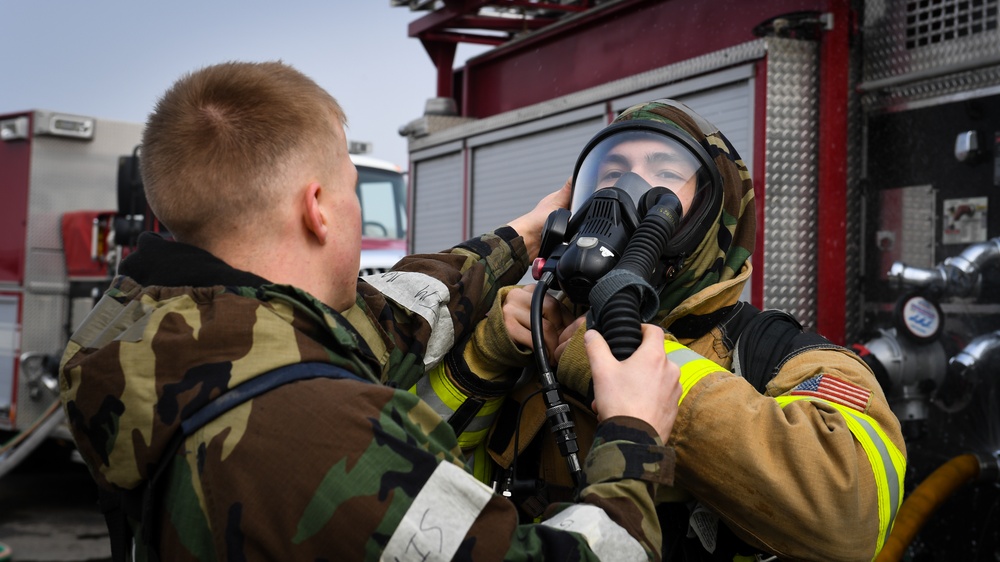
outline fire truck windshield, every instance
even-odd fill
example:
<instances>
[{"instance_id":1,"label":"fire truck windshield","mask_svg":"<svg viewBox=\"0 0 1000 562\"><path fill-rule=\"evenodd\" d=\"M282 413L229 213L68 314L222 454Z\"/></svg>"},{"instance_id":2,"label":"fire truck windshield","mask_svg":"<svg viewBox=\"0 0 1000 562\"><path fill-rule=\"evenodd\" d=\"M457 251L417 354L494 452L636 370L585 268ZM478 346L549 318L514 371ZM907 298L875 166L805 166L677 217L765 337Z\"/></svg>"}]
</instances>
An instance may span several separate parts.
<instances>
[{"instance_id":1,"label":"fire truck windshield","mask_svg":"<svg viewBox=\"0 0 1000 562\"><path fill-rule=\"evenodd\" d=\"M352 159L358 172L357 194L361 205L362 223L361 257L359 274L363 276L384 273L407 253L407 193L406 176L396 165L363 155L351 154Z\"/></svg>"},{"instance_id":2,"label":"fire truck windshield","mask_svg":"<svg viewBox=\"0 0 1000 562\"><path fill-rule=\"evenodd\" d=\"M399 241L405 240L406 232L406 182L403 174L399 171L355 163L358 173L357 193L361 203L363 231L363 238L372 240Z\"/></svg>"}]
</instances>

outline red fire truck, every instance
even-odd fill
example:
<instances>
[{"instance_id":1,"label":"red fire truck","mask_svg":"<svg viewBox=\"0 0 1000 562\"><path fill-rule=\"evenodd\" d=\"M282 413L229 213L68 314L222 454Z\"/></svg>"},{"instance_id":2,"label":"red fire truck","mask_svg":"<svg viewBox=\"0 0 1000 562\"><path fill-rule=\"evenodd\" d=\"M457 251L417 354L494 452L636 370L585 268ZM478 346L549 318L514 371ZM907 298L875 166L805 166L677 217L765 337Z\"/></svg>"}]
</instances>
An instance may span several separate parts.
<instances>
[{"instance_id":1,"label":"red fire truck","mask_svg":"<svg viewBox=\"0 0 1000 562\"><path fill-rule=\"evenodd\" d=\"M69 335L89 311L115 271L118 262L129 249L139 231L159 229L146 209L137 162L142 125L48 111L36 110L0 115L0 191L5 197L0 209L0 439L0 478L45 439L52 436L69 440L58 404L56 366ZM358 171L357 193L362 205L363 232L360 276L384 272L405 254L407 231L407 177L399 166L360 153L371 150L370 143L350 142L351 157Z\"/></svg>"}]
</instances>

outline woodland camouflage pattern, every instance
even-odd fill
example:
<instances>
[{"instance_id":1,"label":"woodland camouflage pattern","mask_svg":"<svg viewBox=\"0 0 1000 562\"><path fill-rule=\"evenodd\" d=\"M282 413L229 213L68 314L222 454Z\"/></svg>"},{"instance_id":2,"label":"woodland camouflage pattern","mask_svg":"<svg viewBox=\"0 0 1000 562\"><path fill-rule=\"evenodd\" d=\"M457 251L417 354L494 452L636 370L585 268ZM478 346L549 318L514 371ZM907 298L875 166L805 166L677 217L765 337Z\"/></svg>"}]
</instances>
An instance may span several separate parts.
<instances>
[{"instance_id":1,"label":"woodland camouflage pattern","mask_svg":"<svg viewBox=\"0 0 1000 562\"><path fill-rule=\"evenodd\" d=\"M519 525L514 507L468 475L452 429L408 388L423 375L427 358L466 336L495 299L499 287L516 281L529 264L522 243L508 227L440 254L407 257L390 273L359 281L356 306L340 315L294 287L276 285L228 266L199 249L145 235L93 312L71 338L60 368L61 397L79 450L100 487L112 490L140 489L161 460L171 466L157 522L162 560L378 560L393 540L407 549L393 551L397 559L434 559L434 551L450 540L457 560L597 560L599 553L637 551L641 558L659 559L660 531L651 500L661 485L673 483L673 451L663 446L652 427L632 418L616 418L601 425L585 468L584 504L552 506L553 524ZM342 379L311 379L283 385L229 411L192 434L172 459L160 458L182 420L232 387L279 366L308 361L331 362L378 384ZM414 504L447 506L440 526L419 520L422 536L403 537L401 522L412 521ZM427 290L402 292L412 307L385 297L375 286L392 292L392 282L412 287L415 281ZM587 535L570 531L574 517L596 520L600 531Z\"/></svg>"}]
</instances>

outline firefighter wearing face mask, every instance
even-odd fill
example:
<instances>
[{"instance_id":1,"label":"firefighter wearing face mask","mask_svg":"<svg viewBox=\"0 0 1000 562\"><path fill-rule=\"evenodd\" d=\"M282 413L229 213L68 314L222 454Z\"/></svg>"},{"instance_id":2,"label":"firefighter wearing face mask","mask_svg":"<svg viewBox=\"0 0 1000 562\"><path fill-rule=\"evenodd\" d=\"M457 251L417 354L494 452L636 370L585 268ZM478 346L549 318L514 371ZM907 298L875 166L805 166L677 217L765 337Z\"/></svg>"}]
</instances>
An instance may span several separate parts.
<instances>
[{"instance_id":1,"label":"firefighter wearing face mask","mask_svg":"<svg viewBox=\"0 0 1000 562\"><path fill-rule=\"evenodd\" d=\"M658 500L665 560L749 560L769 558L805 560L871 560L882 546L902 499L906 453L900 427L871 371L856 354L802 328L791 316L778 311L759 311L739 298L750 275L756 228L753 186L747 169L724 134L689 108L673 100L658 100L628 108L586 146L575 169L572 211L578 212L596 191L616 185L638 201L649 187L668 187L681 202L683 216L648 283L657 291L660 305L650 321L665 329L667 355L681 367L682 399L669 443L677 453L675 486L663 488ZM487 319L413 390L426 399L431 396L474 455L476 474L513 498L526 518L540 516L548 504L573 496L573 481L545 423L545 407L533 377L518 378L532 364L529 313L531 287L503 289ZM594 320L587 307L564 296L561 303L549 298L544 305L544 336L565 400L570 403L582 458L591 444L596 410L582 334Z\"/></svg>"}]
</instances>

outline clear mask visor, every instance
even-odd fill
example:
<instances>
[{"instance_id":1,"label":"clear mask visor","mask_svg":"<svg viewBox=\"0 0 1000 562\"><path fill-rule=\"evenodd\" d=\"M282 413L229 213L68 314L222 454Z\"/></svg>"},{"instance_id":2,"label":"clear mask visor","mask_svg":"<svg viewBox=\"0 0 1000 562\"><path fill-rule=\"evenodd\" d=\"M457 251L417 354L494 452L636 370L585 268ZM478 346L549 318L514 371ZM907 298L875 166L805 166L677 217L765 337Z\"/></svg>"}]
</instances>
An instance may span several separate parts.
<instances>
[{"instance_id":1,"label":"clear mask visor","mask_svg":"<svg viewBox=\"0 0 1000 562\"><path fill-rule=\"evenodd\" d=\"M701 161L683 145L667 136L654 131L644 130L623 130L602 140L591 149L580 166L574 182L570 210L574 215L597 190L615 186L628 173L639 175L645 182L625 181L616 186L628 192L638 209L640 198L650 188L659 186L669 188L681 201L684 216L705 197L700 197L699 172L702 167Z\"/></svg>"}]
</instances>

